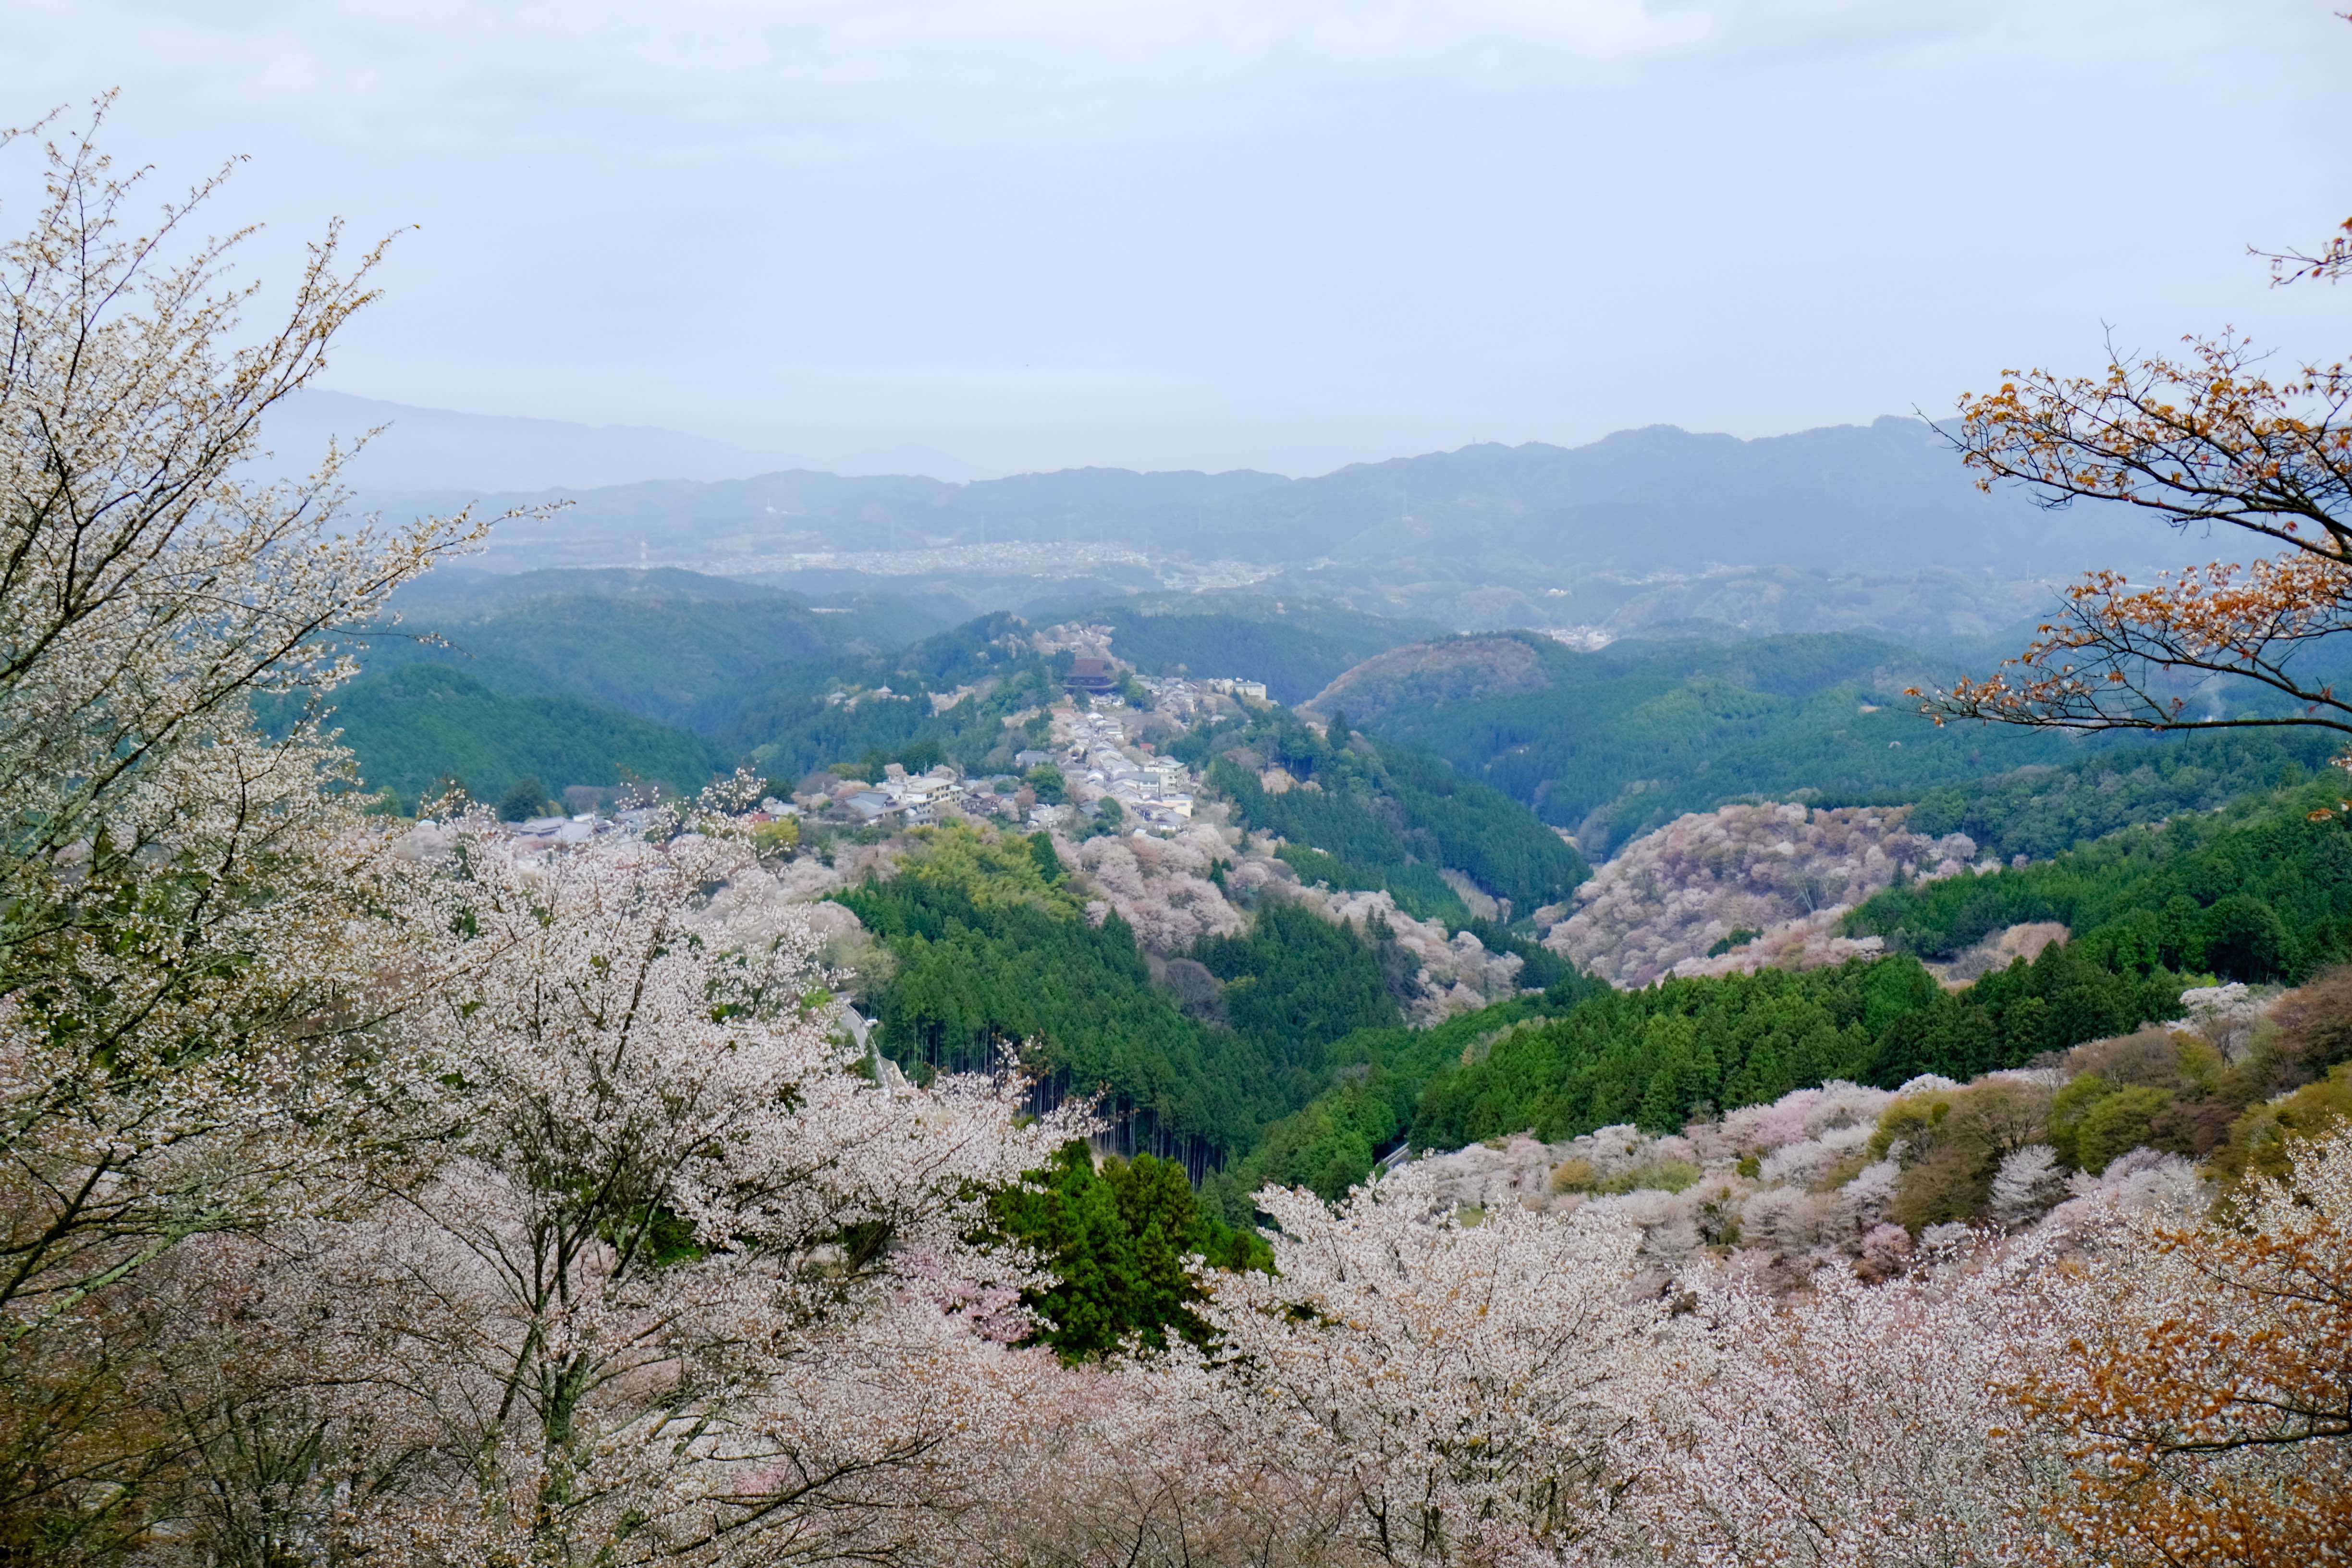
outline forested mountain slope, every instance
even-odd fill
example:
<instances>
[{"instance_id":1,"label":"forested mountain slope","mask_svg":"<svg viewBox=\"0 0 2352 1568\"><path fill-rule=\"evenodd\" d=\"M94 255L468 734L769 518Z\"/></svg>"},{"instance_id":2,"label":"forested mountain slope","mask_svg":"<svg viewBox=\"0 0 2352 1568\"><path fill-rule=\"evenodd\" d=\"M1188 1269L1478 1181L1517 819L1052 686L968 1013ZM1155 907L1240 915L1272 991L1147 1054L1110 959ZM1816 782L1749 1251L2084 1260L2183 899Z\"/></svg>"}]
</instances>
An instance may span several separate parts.
<instances>
[{"instance_id":1,"label":"forested mountain slope","mask_svg":"<svg viewBox=\"0 0 2352 1568\"><path fill-rule=\"evenodd\" d=\"M1307 1183L1335 1195L1368 1173L1372 1159L1402 1140L1437 1150L1527 1131L1555 1140L1622 1121L1669 1133L1686 1118L1757 1103L1832 1077L1892 1089L1921 1072L1962 1079L2178 1016L2183 989L2222 983L2305 982L2352 958L2352 832L2330 780L2246 797L2228 811L2129 831L2042 864L1977 876L1967 872L1884 892L1848 918L1851 932L1881 936L1895 952L1822 968L1682 979L1622 993L1578 975L1546 994L1459 1016L1431 1031L1369 1032L1334 1043L1332 1056L1365 1065L1268 1129L1225 1190L1234 1200L1259 1181ZM2073 937L1957 990L1939 985L1915 956L1948 957L2011 922L2067 921ZM2241 1084L2231 1115L2268 1091Z\"/></svg>"},{"instance_id":2,"label":"forested mountain slope","mask_svg":"<svg viewBox=\"0 0 2352 1568\"><path fill-rule=\"evenodd\" d=\"M1386 888L1412 913L1461 921L1470 913L1437 872L1455 869L1520 913L1566 897L1590 872L1584 859L1511 799L1423 752L1329 729L1321 732L1277 710L1240 723L1202 725L1171 747L1171 753L1205 768L1207 782L1232 803L1241 824L1286 839L1282 855L1309 880L1326 880L1335 887Z\"/></svg>"},{"instance_id":3,"label":"forested mountain slope","mask_svg":"<svg viewBox=\"0 0 2352 1568\"><path fill-rule=\"evenodd\" d=\"M1791 636L1730 644L1638 640L1588 653L1531 633L1448 639L1390 651L1347 673L1312 700L1313 711L1343 715L1374 733L1428 750L1530 805L1547 821L1572 829L1589 852L1601 853L1680 814L1732 798L1904 796L1931 786L2073 754L2063 736L1927 726L1901 692L1941 668L1897 643L1850 634Z\"/></svg>"},{"instance_id":4,"label":"forested mountain slope","mask_svg":"<svg viewBox=\"0 0 2352 1568\"><path fill-rule=\"evenodd\" d=\"M1104 806L1108 788L1068 768L1092 815L1049 805L1051 829L1023 837L981 818L1013 812L1003 794L966 795L961 823L887 837L820 818L803 826L799 847L854 879L835 894L887 952L857 980L888 1051L918 1071L984 1067L1007 1042L1022 1042L1055 1095L1101 1091L1124 1146L1181 1157L1197 1177L1248 1151L1263 1128L1327 1089L1342 1066L1325 1047L1353 1031L1400 1027L1569 978L1566 965L1505 925L1508 909L1563 897L1587 872L1575 852L1508 797L1457 776L1440 760L1361 739L1321 735L1284 711L1230 703L1182 730L1158 714L1055 714L1056 753L1082 751L1097 775L1115 755L1105 742L1070 743L1115 725L1158 736L1199 795L1191 817L1129 837ZM1062 790L1059 770L1041 765L1029 777L1035 790Z\"/></svg>"},{"instance_id":5,"label":"forested mountain slope","mask_svg":"<svg viewBox=\"0 0 2352 1568\"><path fill-rule=\"evenodd\" d=\"M656 785L676 793L696 793L726 766L727 757L701 738L608 705L557 695L509 695L493 690L460 668L419 662L363 677L336 692L331 721L357 758L362 779L370 789L391 791L404 811L455 784L478 801L497 804L518 784L536 779L544 796L557 796L569 786Z\"/></svg>"},{"instance_id":6,"label":"forested mountain slope","mask_svg":"<svg viewBox=\"0 0 2352 1568\"><path fill-rule=\"evenodd\" d=\"M394 597L399 627L371 638L364 663L372 669L414 661L452 664L494 689L511 694L558 695L609 704L654 721L718 738L736 729L743 704L779 683L808 679L845 658L890 652L940 628L940 622L912 603L866 599L816 608L802 595L674 569L553 570L509 575L461 570L431 574Z\"/></svg>"},{"instance_id":7,"label":"forested mountain slope","mask_svg":"<svg viewBox=\"0 0 2352 1568\"><path fill-rule=\"evenodd\" d=\"M1330 1081L1326 1047L1357 1028L1397 1026L1401 1016L1376 952L1360 932L1283 903L1267 904L1245 933L1202 940L1178 961L1206 972L1206 991L1170 982L1116 912L1089 917L1070 873L1047 836L990 837L946 831L911 850L890 879L871 878L836 895L888 949L888 964L862 982L887 1050L917 1071L984 1069L1007 1043L1026 1043L1050 1100L1097 1094L1128 1147L1180 1157L1197 1175L1253 1143L1263 1125L1304 1103Z\"/></svg>"},{"instance_id":8,"label":"forested mountain slope","mask_svg":"<svg viewBox=\"0 0 2352 1568\"><path fill-rule=\"evenodd\" d=\"M1738 799L1895 804L1932 797L1921 831L1967 831L1996 853L2045 855L2080 837L2279 782L2281 767L2319 765L2326 742L2294 732L2249 737L2087 737L1970 723L1927 724L1906 688L1929 688L1960 664L1877 637L1840 632L1706 643L1640 638L1586 652L1530 633L1452 638L1394 648L1346 673L1307 705L1316 714L1341 713L1376 733L1429 750L1531 805L1545 820L1571 829L1588 853L1602 855L1676 816ZM2197 692L2200 704L2241 700Z\"/></svg>"},{"instance_id":9,"label":"forested mountain slope","mask_svg":"<svg viewBox=\"0 0 2352 1568\"><path fill-rule=\"evenodd\" d=\"M741 757L746 715L782 689L823 691L839 669L899 648L939 625L923 608L906 602L862 600L822 608L782 591L674 570L547 571L509 575L448 567L421 578L393 597L391 617L362 635L362 678L332 695L333 716L371 787L390 788L408 805L446 779L460 780L477 798L497 801L514 782L536 777L553 794L575 784L611 786L630 779L691 793Z\"/></svg>"},{"instance_id":10,"label":"forested mountain slope","mask_svg":"<svg viewBox=\"0 0 2352 1568\"><path fill-rule=\"evenodd\" d=\"M1087 615L1124 658L1300 686L1342 659L1370 655L1325 688L1306 721L1276 706L1187 725L1134 714L1137 730L1195 769L1238 828L1276 838L1276 867L1310 897L1232 894L1244 919L1160 952L1086 902L1122 876L1096 845L937 863L842 895L891 955L869 994L888 1047L913 1065L977 1066L1003 1040L1040 1041L1040 1062L1068 1092L1104 1086L1135 1144L1179 1153L1219 1191L1265 1174L1338 1182L1415 1127L1440 1140L1517 1116L1535 1089L1497 1090L1462 1059L1465 1026L1406 1029L1412 919L1521 964L1522 1017L1564 1014L1591 988L1511 922L1567 903L1588 868L1524 803L1601 845L1729 795L1916 798L1912 832L1966 832L1996 854L2049 854L2125 824L2204 811L2322 760L2315 742L2223 737L2134 748L1925 725L1888 688L1917 680L1927 661L1885 639L1822 635L1730 643L1624 643L1591 654L1530 635L1402 644L1417 628L1317 605L1235 595L1116 604ZM487 799L528 774L551 789L636 778L686 789L740 760L786 782L815 767L1011 769L1013 752L1047 742L1045 712L1071 656L1022 618L1000 614L886 647L922 612L871 602L832 616L772 590L660 571L451 579L410 601L410 623L461 643L450 653L397 641L341 700L341 721L371 779L410 800L450 774ZM2096 874L2063 866L1936 883L1882 898L1852 928L1937 959L2018 921L2065 921L2078 931L2069 952L1947 1004L1920 994L1914 1041L1884 1015L1821 1003L1835 1034L1756 1062L1702 1052L1685 1071L1692 1103L1780 1090L1820 1072L1881 1078L1898 1069L1971 1070L2162 1010L2168 975L2305 973L2341 944L2328 913L2341 869L2288 851L2295 826L2263 820L2273 837L2238 871L2164 871L2156 924L2127 941L2098 934L2119 917L2099 900L2153 851L2098 847ZM1661 1079L1664 1044L1576 1047L1596 1079L1565 1118L1636 1112ZM2229 816L2168 833L2223 835L2180 865L2239 864L2256 828ZM2231 876L2278 894L2275 909L2200 897ZM1397 931L1344 914L1367 892L1391 900ZM637 715L690 716L714 742ZM1808 997L1829 980L1759 981ZM1645 1003L1608 1030L1650 1030Z\"/></svg>"},{"instance_id":11,"label":"forested mountain slope","mask_svg":"<svg viewBox=\"0 0 2352 1568\"><path fill-rule=\"evenodd\" d=\"M827 602L732 579L657 568L539 571L510 575L447 568L408 586L393 601L400 621L369 636L362 661L372 678L415 663L448 667L498 697L562 698L621 710L657 725L694 732L730 764L741 758L785 777L874 752L954 757L968 767L984 766L1001 737L978 724L1020 705L1001 701L934 713L929 696L989 685L1026 670L1030 705L1051 694L1056 666L1013 646L1048 620L996 614L946 623L938 605L919 599L848 594ZM1065 621L1109 626L1118 655L1151 674L1182 668L1265 681L1281 700L1304 697L1360 659L1434 629L1333 606L1244 593L1121 600L1061 614ZM345 699L373 706L349 739L373 770L405 780L445 773L499 773L482 760L506 740L462 733L466 713L491 722L491 709L448 708L430 731L405 731L381 712L392 689L370 681ZM845 704L842 694L885 688L903 700ZM600 770L643 766L614 751ZM594 744L592 726L568 743ZM512 730L518 716L501 711L496 721Z\"/></svg>"},{"instance_id":12,"label":"forested mountain slope","mask_svg":"<svg viewBox=\"0 0 2352 1568\"><path fill-rule=\"evenodd\" d=\"M1911 818L1915 830L1934 835L1964 832L1997 859L2044 859L2126 826L2161 822L2182 813L2212 812L2242 798L2325 774L2339 747L2332 736L2315 730L2243 730L2154 737L2137 744L2102 746L2063 764L2032 764L2003 773L1928 789L1919 795Z\"/></svg>"},{"instance_id":13,"label":"forested mountain slope","mask_svg":"<svg viewBox=\"0 0 2352 1568\"><path fill-rule=\"evenodd\" d=\"M2277 763L2318 762L2315 742L2243 741L2231 752L2149 752L2163 784L2150 785L2096 742L1920 724L1899 689L1942 669L1936 660L1883 638L1846 634L1699 642L1631 640L1589 654L1531 633L1427 641L1428 627L1313 601L1240 592L1111 600L1066 617L1109 629L1109 649L1148 673L1226 674L1265 681L1278 701L1321 689L1311 711L1341 711L1378 734L1445 756L1465 778L1493 784L1602 854L1679 813L1743 797L1888 801L1919 798L2028 763L2132 779L2073 792L2060 816L2087 829L2272 781ZM782 778L877 752L1004 767L997 721L1019 706L992 695L1021 667L1034 703L1055 679L1048 659L1010 650L1045 622L993 615L941 629L929 603L864 596L831 605L734 580L659 569L501 574L445 570L403 591L399 628L373 636L362 659L372 677L411 663L447 665L498 697L569 698L699 735L725 764L743 760ZM472 707L447 708L430 732L385 729L389 710L347 728L366 765L403 779L499 770L450 752ZM2054 800L1998 810L2011 837L1988 830L1988 811L1942 793L1924 806L1943 831L1968 831L1998 854L2049 854L2062 827ZM929 698L986 686L979 704L933 712ZM643 755L610 752L594 772L645 771ZM344 699L383 708L390 689L369 683ZM2002 791L2062 791L2072 772L2036 787L2013 778ZM886 687L898 700L845 703L843 696ZM682 776L676 750L661 776Z\"/></svg>"},{"instance_id":14,"label":"forested mountain slope","mask_svg":"<svg viewBox=\"0 0 2352 1568\"><path fill-rule=\"evenodd\" d=\"M1864 905L1846 922L1854 932L1880 935L1896 949L1933 957L1950 956L2008 925L2036 921L2062 921L2074 931L2074 942L2112 965L2203 970L2240 982L2300 981L2325 965L2352 958L2352 841L2339 783L2331 779L2243 801L2219 814L2190 814L2116 833L2046 862L1888 889Z\"/></svg>"}]
</instances>

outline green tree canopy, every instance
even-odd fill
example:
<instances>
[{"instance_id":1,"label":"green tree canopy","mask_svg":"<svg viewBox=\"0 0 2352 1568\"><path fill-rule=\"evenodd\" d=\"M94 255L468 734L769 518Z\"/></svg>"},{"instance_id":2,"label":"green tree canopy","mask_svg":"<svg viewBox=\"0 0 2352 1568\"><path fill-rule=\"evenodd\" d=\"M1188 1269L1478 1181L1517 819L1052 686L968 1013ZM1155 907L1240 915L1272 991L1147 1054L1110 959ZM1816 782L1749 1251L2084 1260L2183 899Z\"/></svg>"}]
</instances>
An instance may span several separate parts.
<instances>
[{"instance_id":1,"label":"green tree canopy","mask_svg":"<svg viewBox=\"0 0 2352 1568\"><path fill-rule=\"evenodd\" d=\"M1036 1185L997 1194L991 1215L1005 1235L1037 1251L1058 1279L1024 1299L1044 1321L1031 1342L1050 1345L1066 1362L1080 1362L1130 1349L1165 1350L1171 1334L1198 1346L1209 1343L1209 1330L1193 1310L1204 1294L1188 1265L1194 1256L1219 1268L1271 1268L1271 1249L1254 1233L1226 1226L1204 1213L1181 1166L1143 1153L1129 1161L1108 1157L1097 1168L1089 1146L1076 1139L1057 1152L1051 1165L1033 1174Z\"/></svg>"}]
</instances>

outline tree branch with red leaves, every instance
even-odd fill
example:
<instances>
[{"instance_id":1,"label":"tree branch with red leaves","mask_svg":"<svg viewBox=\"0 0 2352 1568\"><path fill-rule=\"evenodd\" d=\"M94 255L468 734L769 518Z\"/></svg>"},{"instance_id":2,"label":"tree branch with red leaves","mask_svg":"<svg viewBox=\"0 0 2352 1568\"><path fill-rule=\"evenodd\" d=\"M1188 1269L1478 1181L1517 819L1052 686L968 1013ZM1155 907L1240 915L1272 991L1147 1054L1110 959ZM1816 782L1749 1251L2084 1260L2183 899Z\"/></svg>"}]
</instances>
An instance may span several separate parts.
<instances>
[{"instance_id":1,"label":"tree branch with red leaves","mask_svg":"<svg viewBox=\"0 0 2352 1568\"><path fill-rule=\"evenodd\" d=\"M2255 251L2257 255L2272 262L2274 285L2317 278L2335 279L2352 273L2352 217L2340 226L2340 232L2315 255L2294 251L2273 253Z\"/></svg>"},{"instance_id":2,"label":"tree branch with red leaves","mask_svg":"<svg viewBox=\"0 0 2352 1568\"><path fill-rule=\"evenodd\" d=\"M2104 376L2009 371L1997 393L1964 396L1952 438L1983 489L2015 481L2053 510L2085 498L2140 508L2176 528L2241 529L2261 552L2248 563L2217 562L2137 583L2116 570L2095 571L2067 590L2059 612L2021 655L1984 679L1962 679L1945 691L1909 691L1939 724L1956 717L2032 727L2161 730L2317 725L2352 735L2352 703L2311 667L2310 646L2352 627L2352 367L2314 363L2273 380L2248 340L2190 338L2183 356L2113 357ZM2315 257L2294 253L2273 258L2280 279L2341 277L2352 264L2352 223ZM2198 696L2225 682L2228 710Z\"/></svg>"},{"instance_id":3,"label":"tree branch with red leaves","mask_svg":"<svg viewBox=\"0 0 2352 1568\"><path fill-rule=\"evenodd\" d=\"M2018 1403L2058 1433L2073 1458L2075 1485L2054 1503L2053 1518L2092 1561L2168 1563L2189 1568L2285 1568L2345 1561L2352 1531L2352 1142L2340 1131L2301 1145L2292 1178L2257 1181L2227 1218L2190 1228L2147 1226L2105 1270L2105 1283L2084 1280L2079 1331L2061 1352L2009 1390Z\"/></svg>"}]
</instances>

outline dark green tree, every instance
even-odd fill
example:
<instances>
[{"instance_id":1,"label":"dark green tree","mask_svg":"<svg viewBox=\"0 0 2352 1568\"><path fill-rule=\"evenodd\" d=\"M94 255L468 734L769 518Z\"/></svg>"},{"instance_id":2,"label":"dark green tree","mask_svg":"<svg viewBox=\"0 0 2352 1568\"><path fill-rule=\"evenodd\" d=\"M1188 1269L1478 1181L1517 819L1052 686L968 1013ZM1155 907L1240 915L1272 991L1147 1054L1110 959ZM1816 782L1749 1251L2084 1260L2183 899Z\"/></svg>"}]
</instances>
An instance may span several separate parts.
<instances>
[{"instance_id":1,"label":"dark green tree","mask_svg":"<svg viewBox=\"0 0 2352 1568\"><path fill-rule=\"evenodd\" d=\"M1066 873L1053 846L1050 834L1041 831L1031 836L1028 840L1030 853L1047 884L1057 884Z\"/></svg>"},{"instance_id":2,"label":"dark green tree","mask_svg":"<svg viewBox=\"0 0 2352 1568\"><path fill-rule=\"evenodd\" d=\"M504 794L499 802L498 814L501 819L512 822L521 821L541 815L546 806L549 793L542 782L535 776L527 776L517 780Z\"/></svg>"},{"instance_id":3,"label":"dark green tree","mask_svg":"<svg viewBox=\"0 0 2352 1568\"><path fill-rule=\"evenodd\" d=\"M2205 964L2224 980L2258 983L2275 979L2294 967L2295 945L2284 922L2269 904L2247 893L2233 893L2221 898L2206 910L2201 920Z\"/></svg>"},{"instance_id":4,"label":"dark green tree","mask_svg":"<svg viewBox=\"0 0 2352 1568\"><path fill-rule=\"evenodd\" d=\"M1058 1281L1024 1298L1043 1321L1033 1341L1049 1345L1066 1362L1076 1363L1126 1349L1165 1350L1171 1333L1198 1346L1208 1343L1211 1331L1194 1310L1203 1296L1187 1264L1195 1254L1220 1268L1271 1268L1271 1252L1261 1237L1221 1225L1202 1212L1181 1166L1146 1154L1133 1160L1106 1159L1098 1171L1088 1145L1075 1139L1057 1152L1049 1166L1033 1174L1037 1186L1000 1193L992 1204L993 1219L1004 1235L1036 1250Z\"/></svg>"},{"instance_id":5,"label":"dark green tree","mask_svg":"<svg viewBox=\"0 0 2352 1568\"><path fill-rule=\"evenodd\" d=\"M1042 804L1062 804L1066 798L1066 781L1059 768L1050 763L1040 763L1029 770L1024 781Z\"/></svg>"}]
</instances>

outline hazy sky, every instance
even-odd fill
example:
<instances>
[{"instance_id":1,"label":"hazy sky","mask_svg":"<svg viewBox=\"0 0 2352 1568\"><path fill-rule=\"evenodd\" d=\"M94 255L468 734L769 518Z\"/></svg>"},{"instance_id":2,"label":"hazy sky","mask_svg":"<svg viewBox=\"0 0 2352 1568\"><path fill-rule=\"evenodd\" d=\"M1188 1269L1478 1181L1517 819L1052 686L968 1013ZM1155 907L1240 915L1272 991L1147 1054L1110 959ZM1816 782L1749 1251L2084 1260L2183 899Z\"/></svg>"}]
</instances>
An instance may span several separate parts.
<instances>
[{"instance_id":1,"label":"hazy sky","mask_svg":"<svg viewBox=\"0 0 2352 1568\"><path fill-rule=\"evenodd\" d=\"M367 236L411 224L384 274L390 298L352 330L328 383L348 392L467 411L660 424L827 458L864 446L922 442L998 470L1082 464L1266 468L1294 473L1480 439L1575 442L1645 422L1762 435L1948 403L2021 360L2093 368L2105 326L2141 348L2229 322L2308 354L2352 349L2352 287L2269 292L2246 244L2314 245L2352 209L2352 31L2326 0L744 0L184 4L11 0L0 123L121 88L110 143L183 182L229 153L251 154L220 216L268 221L267 269L334 214ZM22 191L23 145L0 157L0 190Z\"/></svg>"}]
</instances>

